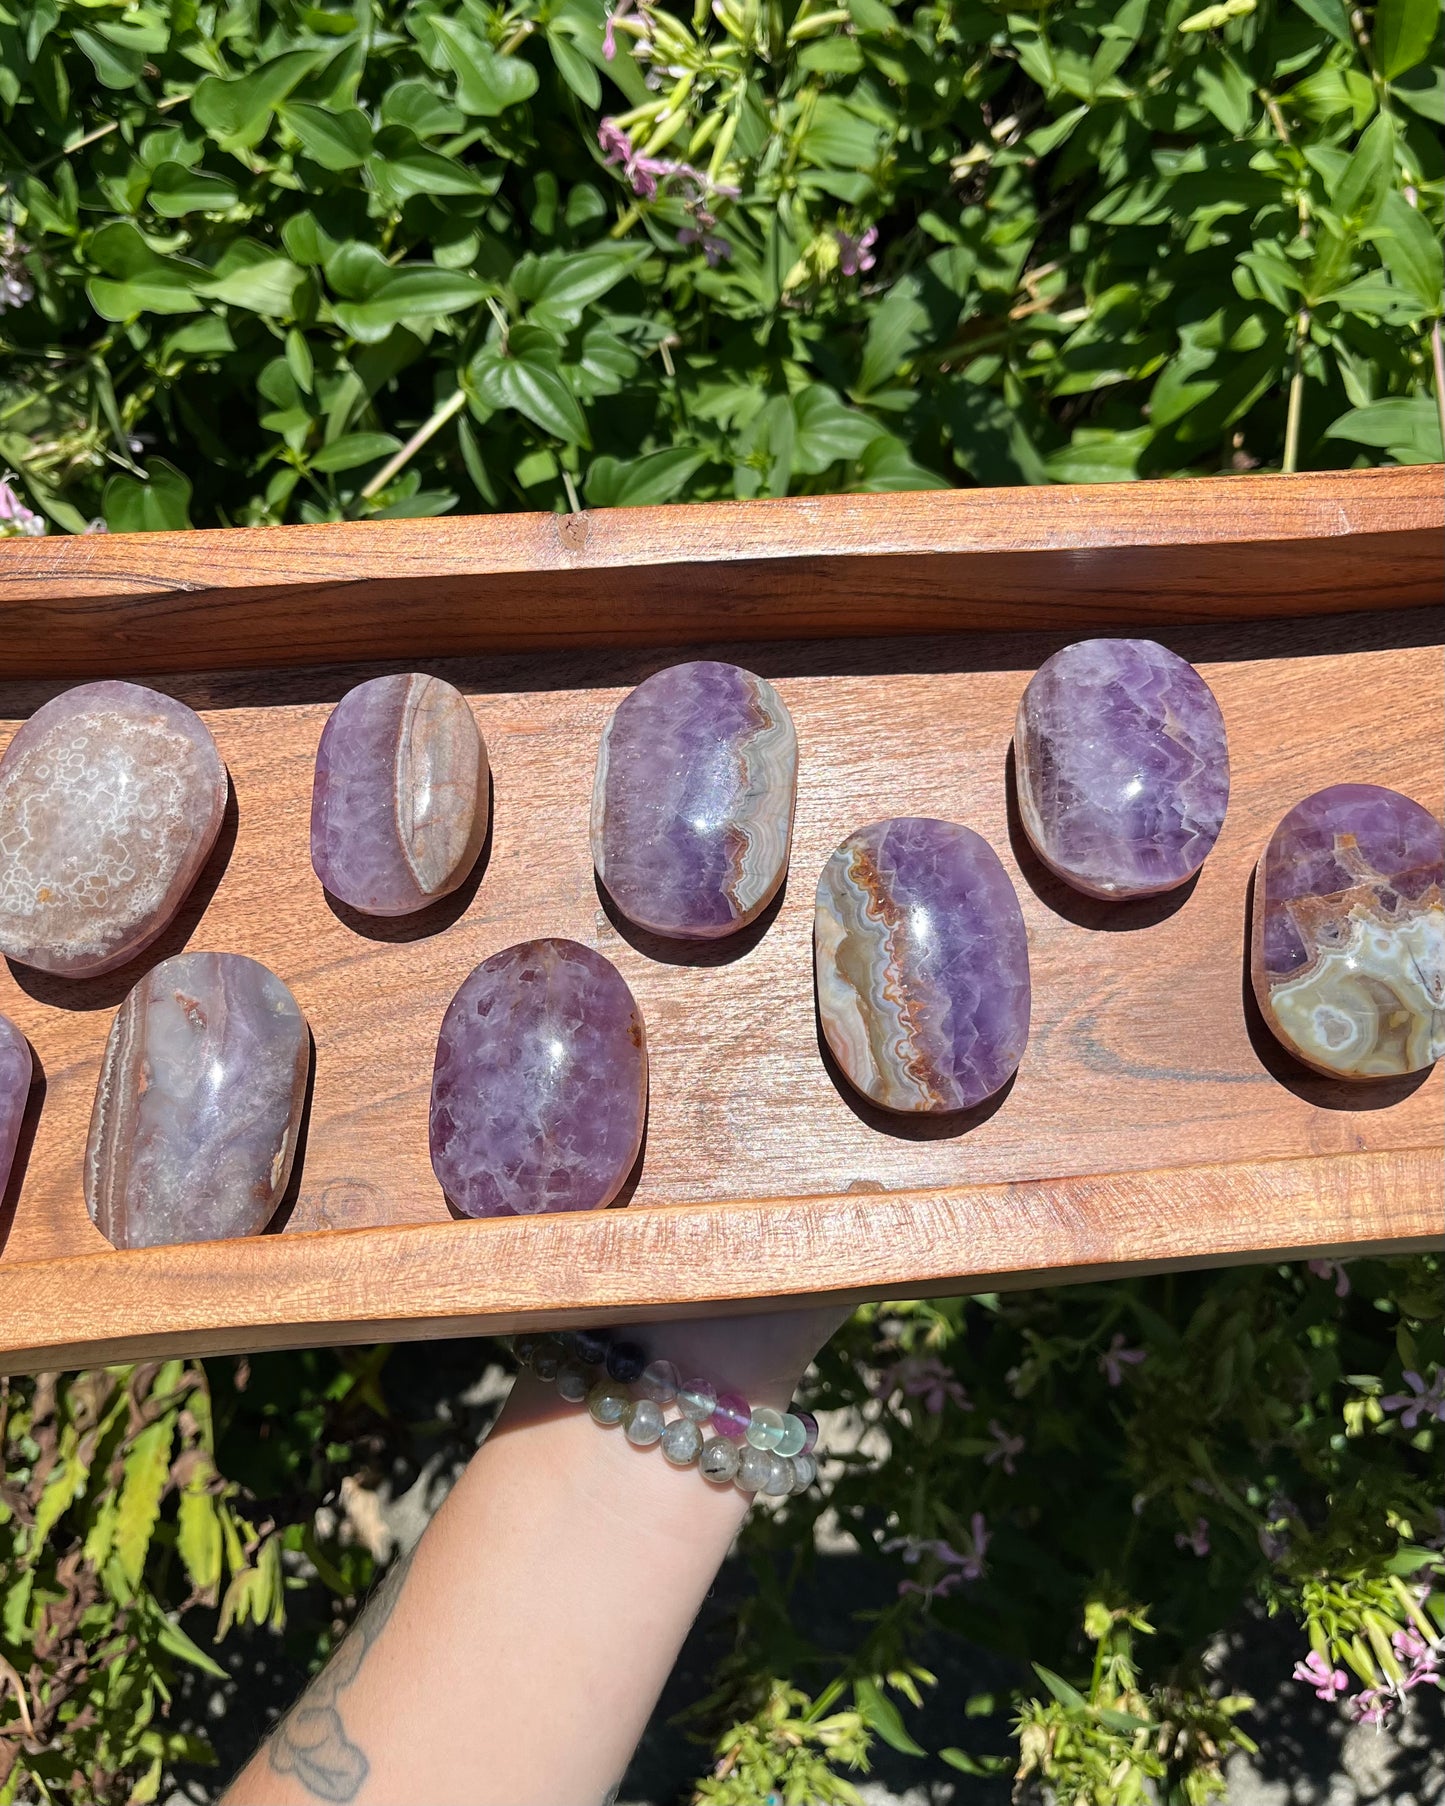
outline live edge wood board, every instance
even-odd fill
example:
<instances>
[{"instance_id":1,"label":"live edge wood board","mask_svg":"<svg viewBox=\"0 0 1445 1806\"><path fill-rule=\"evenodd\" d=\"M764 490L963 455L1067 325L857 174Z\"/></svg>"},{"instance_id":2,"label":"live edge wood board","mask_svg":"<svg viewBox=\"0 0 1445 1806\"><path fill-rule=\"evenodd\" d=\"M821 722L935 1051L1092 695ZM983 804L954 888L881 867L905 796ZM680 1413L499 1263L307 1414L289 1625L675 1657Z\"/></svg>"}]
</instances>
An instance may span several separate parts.
<instances>
[{"instance_id":1,"label":"live edge wood board","mask_svg":"<svg viewBox=\"0 0 1445 1806\"><path fill-rule=\"evenodd\" d=\"M0 746L26 713L69 684L97 674L147 678L203 712L232 774L232 802L215 856L174 928L134 969L83 983L0 966L0 1008L30 1037L38 1067L16 1174L0 1207L0 1371L126 1358L656 1317L814 1297L981 1290L1174 1266L1416 1248L1444 1240L1441 1074L1362 1088L1329 1082L1294 1065L1259 1022L1245 975L1249 873L1271 829L1294 800L1330 781L1382 781L1441 811L1441 470L1396 470L1091 488L952 493L0 544ZM824 858L851 827L896 812L959 818L987 835L1014 879L1029 930L1034 991L1032 1039L1015 1083L990 1106L939 1133L873 1113L823 1061L812 998L811 894ZM115 1008L146 964L186 946L251 953L292 986L315 1035L313 1094L296 1178L276 1230L252 1240L116 1253L87 1220L79 1168L100 1054ZM448 999L476 962L539 932L576 936L613 958L641 1000L653 1055L649 1135L624 1205L597 1214L473 1223L452 1220L428 1164L426 1117L434 1039ZM787 892L757 930L700 956L651 942L607 910L591 871L586 819L598 734L618 698L651 670L703 648L767 674L795 714L801 756L798 816ZM1032 859L1017 824L1008 747L1026 677L1069 638L1123 629L1149 632L1201 666L1228 724L1233 785L1225 830L1197 882L1175 897L1115 908L1071 894ZM370 924L324 897L306 848L313 756L328 709L362 676L421 666L471 695L494 762L494 828L474 882L414 922Z\"/></svg>"}]
</instances>

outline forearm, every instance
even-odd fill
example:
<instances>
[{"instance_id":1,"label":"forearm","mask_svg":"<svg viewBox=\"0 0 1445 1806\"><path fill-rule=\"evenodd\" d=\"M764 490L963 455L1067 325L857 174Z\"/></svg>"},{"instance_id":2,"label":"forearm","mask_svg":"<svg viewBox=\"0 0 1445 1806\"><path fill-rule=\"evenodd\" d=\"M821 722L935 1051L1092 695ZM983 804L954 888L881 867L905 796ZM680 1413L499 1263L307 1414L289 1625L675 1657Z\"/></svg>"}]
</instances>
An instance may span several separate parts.
<instances>
[{"instance_id":1,"label":"forearm","mask_svg":"<svg viewBox=\"0 0 1445 1806\"><path fill-rule=\"evenodd\" d=\"M602 1799L623 1772L694 1617L748 1505L743 1493L669 1466L656 1449L638 1450L525 1374L483 1447L428 1528L391 1599L379 1598L338 1655L225 1796L228 1806L325 1800L392 1803L414 1801L582 1806Z\"/></svg>"}]
</instances>

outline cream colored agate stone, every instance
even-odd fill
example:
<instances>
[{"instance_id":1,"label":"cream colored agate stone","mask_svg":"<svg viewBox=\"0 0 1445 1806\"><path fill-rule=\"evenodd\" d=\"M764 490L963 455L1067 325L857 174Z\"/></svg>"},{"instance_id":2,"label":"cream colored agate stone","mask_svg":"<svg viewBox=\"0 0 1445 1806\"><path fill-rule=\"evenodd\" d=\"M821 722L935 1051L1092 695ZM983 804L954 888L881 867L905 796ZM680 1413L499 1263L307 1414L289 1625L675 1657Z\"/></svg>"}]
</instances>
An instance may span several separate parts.
<instances>
[{"instance_id":1,"label":"cream colored agate stone","mask_svg":"<svg viewBox=\"0 0 1445 1806\"><path fill-rule=\"evenodd\" d=\"M1381 786L1343 783L1320 791L1295 805L1279 824L1256 869L1250 971L1262 1014L1277 1038L1304 1064L1331 1076L1354 1080L1398 1076L1428 1068L1445 1049L1445 827L1414 800Z\"/></svg>"},{"instance_id":2,"label":"cream colored agate stone","mask_svg":"<svg viewBox=\"0 0 1445 1806\"><path fill-rule=\"evenodd\" d=\"M107 680L72 688L44 705L19 728L0 762L0 952L26 965L69 977L95 976L124 965L163 932L191 889L216 841L229 791L226 770L206 725L184 704L141 685Z\"/></svg>"}]
</instances>

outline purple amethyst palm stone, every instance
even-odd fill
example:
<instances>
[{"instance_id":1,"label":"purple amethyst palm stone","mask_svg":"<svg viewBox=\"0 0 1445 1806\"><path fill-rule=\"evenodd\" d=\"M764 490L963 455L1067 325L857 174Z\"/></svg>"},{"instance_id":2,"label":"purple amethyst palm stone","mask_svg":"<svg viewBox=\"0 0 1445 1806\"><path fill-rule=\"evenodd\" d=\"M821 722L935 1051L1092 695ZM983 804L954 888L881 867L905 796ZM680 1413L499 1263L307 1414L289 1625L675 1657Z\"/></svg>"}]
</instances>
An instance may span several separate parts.
<instances>
[{"instance_id":1,"label":"purple amethyst palm stone","mask_svg":"<svg viewBox=\"0 0 1445 1806\"><path fill-rule=\"evenodd\" d=\"M289 988L263 964L240 954L194 952L163 960L136 984L119 1009L108 1037L95 1097L83 1170L87 1207L98 1229L117 1248L135 1248L257 1234L267 1225L283 1195L295 1156L310 1066L310 1039L305 1019Z\"/></svg>"},{"instance_id":2,"label":"purple amethyst palm stone","mask_svg":"<svg viewBox=\"0 0 1445 1806\"><path fill-rule=\"evenodd\" d=\"M544 938L509 947L477 966L456 993L443 1020L435 1061L430 1110L430 1145L433 1168L453 1208L470 1217L602 1208L616 1198L637 1159L647 1114L648 1065L643 1018L627 984L607 958L569 939Z\"/></svg>"},{"instance_id":3,"label":"purple amethyst palm stone","mask_svg":"<svg viewBox=\"0 0 1445 1806\"><path fill-rule=\"evenodd\" d=\"M341 700L325 724L317 752L311 820L312 865L327 892L362 912L387 917L411 913L459 888L474 867L489 821L489 765L486 749L467 701L450 683L414 672L385 676L358 685Z\"/></svg>"},{"instance_id":4,"label":"purple amethyst palm stone","mask_svg":"<svg viewBox=\"0 0 1445 1806\"><path fill-rule=\"evenodd\" d=\"M4 1195L14 1160L33 1074L33 1059L26 1037L5 1017L0 1014L0 1198Z\"/></svg>"},{"instance_id":5,"label":"purple amethyst palm stone","mask_svg":"<svg viewBox=\"0 0 1445 1806\"><path fill-rule=\"evenodd\" d=\"M1021 1060L1029 1033L1030 983L1026 930L1015 892L996 854L980 835L957 823L927 818L894 818L857 830L831 855L818 884L815 920L815 963L820 1018L830 1049L852 1085L873 1103L898 1112L943 1114L973 1107L1005 1086Z\"/></svg>"},{"instance_id":6,"label":"purple amethyst palm stone","mask_svg":"<svg viewBox=\"0 0 1445 1806\"><path fill-rule=\"evenodd\" d=\"M1250 967L1257 1000L1271 1030L1296 1057L1319 1072L1350 1079L1396 1076L1425 1069L1445 1052L1445 827L1422 806L1397 792L1376 785L1342 784L1323 789L1295 805L1277 827L1256 869Z\"/></svg>"},{"instance_id":7,"label":"purple amethyst palm stone","mask_svg":"<svg viewBox=\"0 0 1445 1806\"><path fill-rule=\"evenodd\" d=\"M623 914L640 927L669 938L715 940L755 921L779 890L787 868L796 790L797 742L790 714L773 687L763 679L728 662L700 661L673 666L649 677L618 704L602 735L592 807L592 848L598 878Z\"/></svg>"},{"instance_id":8,"label":"purple amethyst palm stone","mask_svg":"<svg viewBox=\"0 0 1445 1806\"><path fill-rule=\"evenodd\" d=\"M1212 691L1191 665L1154 641L1135 639L1097 639L1073 643L1048 659L1029 682L1019 705L1014 739L1020 818L1036 854L1050 870L1081 892L1106 899L1140 897L1176 888L1194 875L1216 843L1224 818L1230 788L1224 719Z\"/></svg>"}]
</instances>

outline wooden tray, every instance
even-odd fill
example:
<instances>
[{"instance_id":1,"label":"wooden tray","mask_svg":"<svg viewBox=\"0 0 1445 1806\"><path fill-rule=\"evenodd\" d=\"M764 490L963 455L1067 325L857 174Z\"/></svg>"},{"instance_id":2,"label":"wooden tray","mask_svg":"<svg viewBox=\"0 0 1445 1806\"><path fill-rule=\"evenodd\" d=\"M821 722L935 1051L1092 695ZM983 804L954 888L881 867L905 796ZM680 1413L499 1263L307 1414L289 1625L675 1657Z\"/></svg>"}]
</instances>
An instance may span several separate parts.
<instances>
[{"instance_id":1,"label":"wooden tray","mask_svg":"<svg viewBox=\"0 0 1445 1806\"><path fill-rule=\"evenodd\" d=\"M0 1007L32 1040L39 1073L0 1227L0 1369L649 1317L736 1302L974 1290L1166 1267L1422 1247L1442 1240L1441 1075L1349 1088L1296 1067L1259 1023L1245 974L1248 876L1265 838L1294 800L1329 781L1379 780L1441 810L1440 570L1445 494L1440 470L1395 470L1106 488L1017 490L0 544L0 733L71 681L97 674L150 677L203 712L231 769L232 802L215 857L150 962L188 945L251 953L286 978L310 1020L317 1048L308 1127L279 1232L249 1240L117 1253L91 1227L81 1198L80 1161L100 1054L114 1009L144 967L80 983L0 965ZM821 1057L810 970L811 895L823 860L849 828L890 813L938 814L970 822L997 847L1016 884L1031 937L1033 1037L1015 1084L959 1134L885 1119L851 1094ZM474 964L511 941L550 931L589 941L620 965L647 1016L653 1064L649 1137L623 1209L547 1219L453 1222L428 1165L426 1122L432 1052L445 1003ZM747 663L776 682L797 720L802 768L791 877L781 904L740 940L694 957L651 941L608 912L591 871L586 815L599 729L620 695L688 645ZM1225 831L1198 881L1180 896L1113 908L1070 893L1032 859L1018 827L1008 763L1014 708L1029 673L1067 639L1126 626L1146 629L1202 666L1230 728L1233 789ZM361 676L420 664L472 694L494 761L494 829L476 881L417 921L378 924L329 906L309 867L311 760L328 709Z\"/></svg>"}]
</instances>

